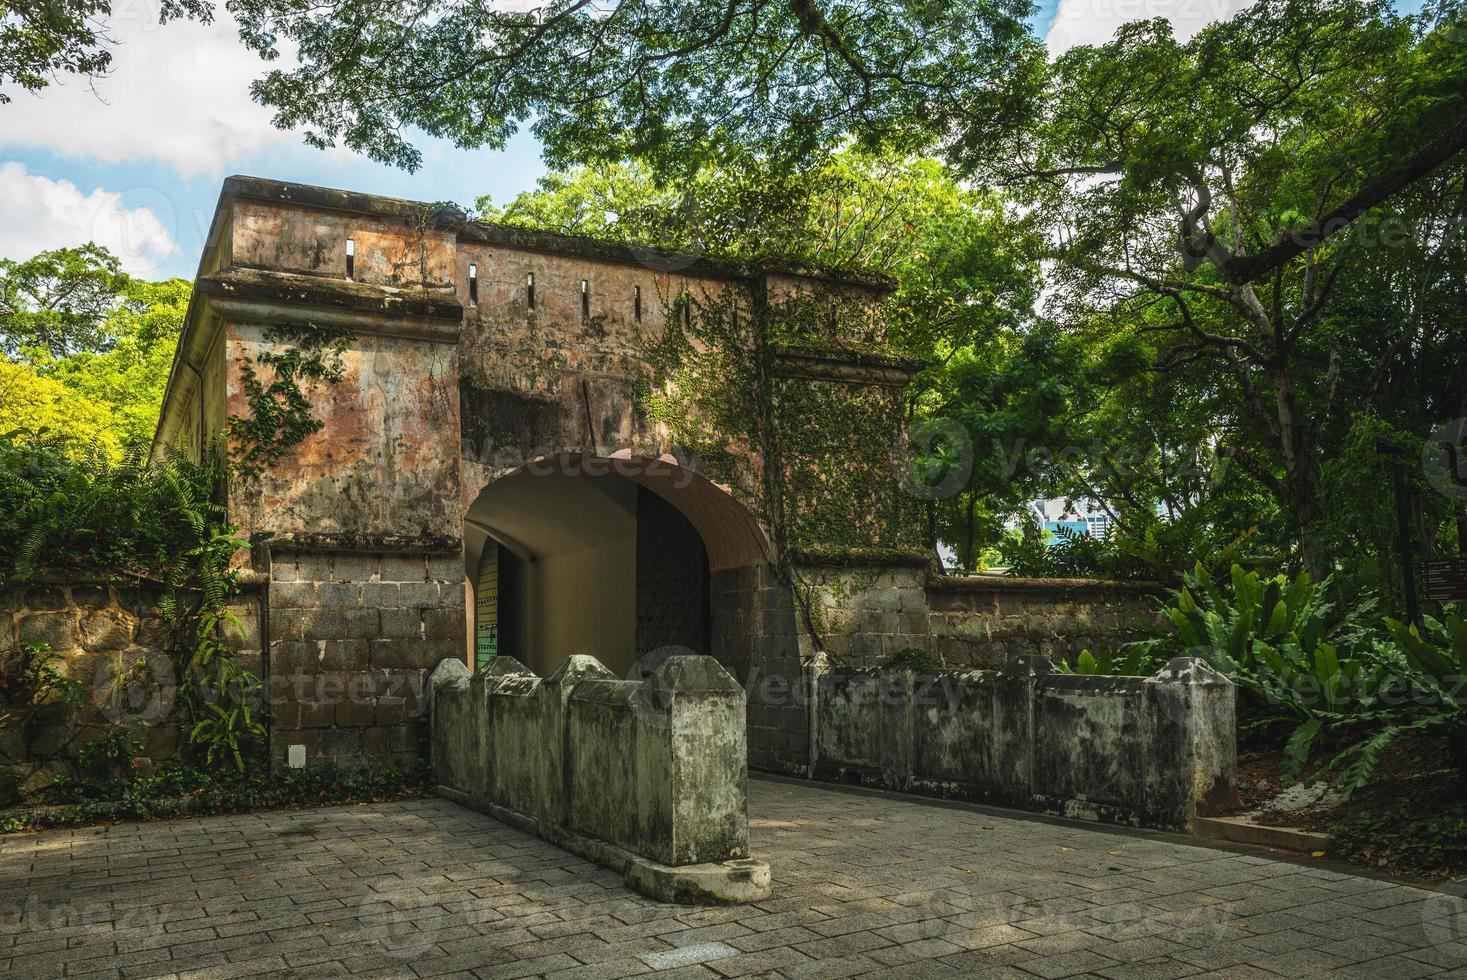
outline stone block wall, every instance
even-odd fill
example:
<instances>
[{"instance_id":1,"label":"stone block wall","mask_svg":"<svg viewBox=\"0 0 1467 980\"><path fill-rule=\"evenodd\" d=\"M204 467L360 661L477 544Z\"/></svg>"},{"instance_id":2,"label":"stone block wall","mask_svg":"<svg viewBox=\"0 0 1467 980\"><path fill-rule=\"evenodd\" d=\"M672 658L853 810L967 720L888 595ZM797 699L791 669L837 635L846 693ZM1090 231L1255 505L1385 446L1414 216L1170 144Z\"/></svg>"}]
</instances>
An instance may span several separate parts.
<instances>
[{"instance_id":1,"label":"stone block wall","mask_svg":"<svg viewBox=\"0 0 1467 980\"><path fill-rule=\"evenodd\" d=\"M147 581L117 582L84 573L68 577L52 577L0 587L0 650L10 655L24 644L46 644L58 657L63 673L82 687L80 699L72 703L53 702L34 708L8 706L0 726L0 797L37 790L61 774L77 770L77 753L84 745L124 728L139 742L143 759L159 762L175 759L179 751L179 731L173 695L178 682L167 650L165 625L155 608L162 587ZM241 667L259 673L258 603L252 595L244 595L232 609L246 629L243 637L231 636ZM113 698L114 679L141 662L154 678L148 686L135 686L126 700Z\"/></svg>"},{"instance_id":2,"label":"stone block wall","mask_svg":"<svg viewBox=\"0 0 1467 980\"><path fill-rule=\"evenodd\" d=\"M719 571L711 577L711 639L713 655L733 674L747 693L747 733L750 766L760 770L806 776L809 762L809 727L807 679L800 648L801 640L793 594L769 565L756 565Z\"/></svg>"},{"instance_id":3,"label":"stone block wall","mask_svg":"<svg viewBox=\"0 0 1467 980\"><path fill-rule=\"evenodd\" d=\"M327 761L358 763L366 759L403 761L419 756L428 673L444 657L465 658L465 602L462 561L458 553L287 550L279 547L271 553L268 600L270 647L269 681L272 761L283 764L291 744L305 745L307 763Z\"/></svg>"},{"instance_id":4,"label":"stone block wall","mask_svg":"<svg viewBox=\"0 0 1467 980\"><path fill-rule=\"evenodd\" d=\"M1127 641L1142 637L1161 620L1158 603L1164 590L1157 583L1074 579L1033 579L998 576L933 576L926 584L927 629L932 653L951 667L995 667L1036 653L1051 661L1072 660L1081 650L1112 651Z\"/></svg>"},{"instance_id":5,"label":"stone block wall","mask_svg":"<svg viewBox=\"0 0 1467 980\"><path fill-rule=\"evenodd\" d=\"M1152 677L1081 676L1052 673L1042 658L1031 658L1002 668L923 675L904 670L862 671L821 665L815 676L816 777L857 782L898 790L997 803L1135 825L1186 829L1196 816L1221 812L1234 801L1236 772L1235 692L1232 684L1201 660L1178 657Z\"/></svg>"},{"instance_id":6,"label":"stone block wall","mask_svg":"<svg viewBox=\"0 0 1467 980\"><path fill-rule=\"evenodd\" d=\"M474 676L458 658L443 661L431 678L432 761L440 792L623 873L632 886L666 900L746 900L768 895L768 867L749 861L746 804L747 751L744 726L744 694L735 680L710 656L674 656L665 661L644 681L619 681L596 659L578 654L542 680L512 658L501 655Z\"/></svg>"},{"instance_id":7,"label":"stone block wall","mask_svg":"<svg viewBox=\"0 0 1467 980\"><path fill-rule=\"evenodd\" d=\"M816 629L821 633L824 648L833 660L854 667L876 667L906 648L928 649L929 642L928 600L923 588L929 574L923 564L901 564L850 566L803 566L797 571L802 585L808 590Z\"/></svg>"}]
</instances>

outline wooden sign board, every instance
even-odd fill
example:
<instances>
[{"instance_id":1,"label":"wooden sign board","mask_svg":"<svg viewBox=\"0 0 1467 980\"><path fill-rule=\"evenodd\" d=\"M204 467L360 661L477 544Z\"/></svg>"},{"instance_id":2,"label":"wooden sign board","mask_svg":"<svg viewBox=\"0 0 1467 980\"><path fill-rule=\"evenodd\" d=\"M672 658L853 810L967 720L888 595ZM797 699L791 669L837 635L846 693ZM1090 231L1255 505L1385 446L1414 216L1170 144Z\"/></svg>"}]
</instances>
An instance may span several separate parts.
<instances>
[{"instance_id":1,"label":"wooden sign board","mask_svg":"<svg viewBox=\"0 0 1467 980\"><path fill-rule=\"evenodd\" d=\"M1422 597L1431 601L1454 601L1467 600L1467 559L1456 558L1424 561L1422 565Z\"/></svg>"}]
</instances>

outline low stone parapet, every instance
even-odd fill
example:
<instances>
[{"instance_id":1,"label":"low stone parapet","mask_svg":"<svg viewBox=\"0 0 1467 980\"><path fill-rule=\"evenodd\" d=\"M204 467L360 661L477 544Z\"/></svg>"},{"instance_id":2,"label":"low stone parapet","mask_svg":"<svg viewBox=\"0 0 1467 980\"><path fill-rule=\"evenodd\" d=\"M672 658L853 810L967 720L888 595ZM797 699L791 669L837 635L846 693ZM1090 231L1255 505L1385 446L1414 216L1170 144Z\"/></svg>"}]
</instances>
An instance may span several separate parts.
<instances>
[{"instance_id":1,"label":"low stone parapet","mask_svg":"<svg viewBox=\"0 0 1467 980\"><path fill-rule=\"evenodd\" d=\"M1081 650L1110 651L1152 632L1160 619L1157 601L1165 592L1157 582L1080 579L1021 578L1002 575L949 576L929 576L925 588L929 641L920 645L951 665L991 670L1011 660L1036 653L1051 661L1072 660Z\"/></svg>"},{"instance_id":2,"label":"low stone parapet","mask_svg":"<svg viewBox=\"0 0 1467 980\"><path fill-rule=\"evenodd\" d=\"M1151 677L1058 675L1039 657L1001 668L924 675L902 670L854 671L818 664L815 672L816 778L857 782L897 790L994 803L1148 827L1188 829L1197 817L1224 811L1235 799L1236 743L1233 684L1198 658L1176 658Z\"/></svg>"},{"instance_id":3,"label":"low stone parapet","mask_svg":"<svg viewBox=\"0 0 1467 980\"><path fill-rule=\"evenodd\" d=\"M543 680L512 658L500 656L475 676L457 659L441 661L430 679L432 761L441 794L622 873L631 887L663 901L744 902L768 897L772 885L768 866L749 857L746 803L747 759L744 690L711 656L670 657L644 681L619 681L594 657L574 656Z\"/></svg>"}]
</instances>

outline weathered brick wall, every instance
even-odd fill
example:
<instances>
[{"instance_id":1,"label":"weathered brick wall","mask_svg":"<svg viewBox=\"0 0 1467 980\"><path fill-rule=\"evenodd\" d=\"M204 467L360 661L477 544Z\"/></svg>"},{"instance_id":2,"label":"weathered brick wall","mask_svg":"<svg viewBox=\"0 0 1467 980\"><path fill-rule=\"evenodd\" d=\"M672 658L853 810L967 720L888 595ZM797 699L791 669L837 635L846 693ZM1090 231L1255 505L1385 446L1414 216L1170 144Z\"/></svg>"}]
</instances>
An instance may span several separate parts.
<instances>
[{"instance_id":1,"label":"weathered brick wall","mask_svg":"<svg viewBox=\"0 0 1467 980\"><path fill-rule=\"evenodd\" d=\"M950 666L995 667L1035 653L1053 661L1073 657L1083 650L1114 650L1125 642L1143 637L1159 620L1158 600L1164 592L1157 583L1070 579L1032 579L991 576L933 576L926 589L931 652Z\"/></svg>"},{"instance_id":2,"label":"weathered brick wall","mask_svg":"<svg viewBox=\"0 0 1467 980\"><path fill-rule=\"evenodd\" d=\"M465 608L462 563L459 553L324 552L272 550L268 610L270 639L271 753L277 765L286 759L289 745L305 745L307 763L323 761L360 762L363 758L407 760L419 754L425 686L430 669L445 657L465 657Z\"/></svg>"}]
</instances>

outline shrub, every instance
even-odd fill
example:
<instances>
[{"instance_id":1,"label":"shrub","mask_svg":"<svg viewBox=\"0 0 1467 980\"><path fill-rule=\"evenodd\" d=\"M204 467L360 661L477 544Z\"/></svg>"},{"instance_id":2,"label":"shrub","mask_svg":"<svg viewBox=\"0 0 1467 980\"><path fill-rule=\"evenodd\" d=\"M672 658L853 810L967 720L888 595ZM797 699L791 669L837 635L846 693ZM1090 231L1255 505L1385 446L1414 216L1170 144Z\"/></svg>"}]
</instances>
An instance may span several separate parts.
<instances>
[{"instance_id":1,"label":"shrub","mask_svg":"<svg viewBox=\"0 0 1467 980\"><path fill-rule=\"evenodd\" d=\"M1123 645L1120 657L1107 651L1097 656L1087 649L1081 651L1073 664L1062 661L1057 665L1058 672L1080 675L1100 675L1145 676L1155 673L1166 662L1166 658L1157 654L1157 645L1148 641Z\"/></svg>"},{"instance_id":2,"label":"shrub","mask_svg":"<svg viewBox=\"0 0 1467 980\"><path fill-rule=\"evenodd\" d=\"M147 773L137 773L126 779L73 777L57 780L44 795L52 807L20 809L0 816L0 833L127 820L161 819L182 814L213 815L268 809L375 802L425 795L432 787L431 773L426 763L419 761L401 765L338 766L329 764L270 772L259 766L242 773L229 769L209 770L182 763L164 766Z\"/></svg>"},{"instance_id":3,"label":"shrub","mask_svg":"<svg viewBox=\"0 0 1467 980\"><path fill-rule=\"evenodd\" d=\"M244 631L227 607L237 591L237 572L231 562L245 542L235 536L217 496L223 471L214 460L198 464L167 450L154 462L134 450L116 464L100 453L80 451L72 441L42 433L14 431L0 437L0 583L33 577L44 561L49 568L83 568L115 576L138 576L162 584L158 608L167 625L166 649L179 682L176 695L184 733L207 762L245 769L248 756L261 750L265 728L253 707L261 681L236 663L226 637ZM116 681L123 687L139 679L123 674Z\"/></svg>"},{"instance_id":4,"label":"shrub","mask_svg":"<svg viewBox=\"0 0 1467 980\"><path fill-rule=\"evenodd\" d=\"M1150 643L1150 648L1202 655L1250 695L1244 706L1245 728L1289 721L1295 726L1285 746L1285 777L1299 779L1324 737L1345 747L1329 758L1318 772L1348 794L1366 784L1389 745L1407 734L1441 736L1451 739L1461 768L1467 733L1461 683L1467 663L1467 623L1454 615L1441 622L1427 618L1425 633L1390 619L1375 620L1373 600L1366 598L1339 614L1325 598L1328 582L1314 582L1306 575L1265 577L1234 564L1227 584L1216 583L1198 564L1166 611L1174 632Z\"/></svg>"}]
</instances>

